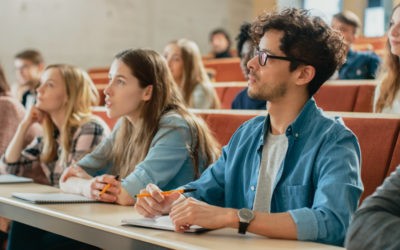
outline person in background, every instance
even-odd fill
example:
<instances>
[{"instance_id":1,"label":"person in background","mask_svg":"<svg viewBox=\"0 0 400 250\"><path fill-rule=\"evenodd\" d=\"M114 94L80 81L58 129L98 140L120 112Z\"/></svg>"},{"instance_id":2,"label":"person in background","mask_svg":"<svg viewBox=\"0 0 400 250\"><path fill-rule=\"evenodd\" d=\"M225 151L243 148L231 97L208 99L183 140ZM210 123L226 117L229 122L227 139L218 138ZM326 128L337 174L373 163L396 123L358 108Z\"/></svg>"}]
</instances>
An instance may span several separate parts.
<instances>
[{"instance_id":1,"label":"person in background","mask_svg":"<svg viewBox=\"0 0 400 250\"><path fill-rule=\"evenodd\" d=\"M107 125L99 118L91 115L91 106L98 102L98 92L87 73L80 69L69 65L60 64L48 66L42 74L41 83L37 90L37 102L25 116L17 128L16 132L0 162L0 173L8 173L26 176L33 178L35 182L57 186L61 175L65 168L91 151L109 132ZM36 137L31 144L24 148L23 142L29 128L33 123L41 123L43 127L43 136Z\"/></svg>"},{"instance_id":2,"label":"person in background","mask_svg":"<svg viewBox=\"0 0 400 250\"><path fill-rule=\"evenodd\" d=\"M37 92L36 94L36 88L40 85L40 77L45 67L44 61L43 57L39 51L30 49L22 51L15 56L14 65L17 79L18 83L17 90L17 97L21 99L21 102L27 111L35 104Z\"/></svg>"},{"instance_id":3,"label":"person in background","mask_svg":"<svg viewBox=\"0 0 400 250\"><path fill-rule=\"evenodd\" d=\"M91 107L98 103L98 93L96 88L86 72L73 66L61 64L47 66L41 77L40 85L37 89L37 102L30 110L19 125L15 134L0 162L0 168L1 172L21 175L33 178L35 182L58 186L60 177L64 170L71 164L77 161L94 149L109 132L109 129L103 120L91 114ZM7 249L46 249L50 246L56 249L72 249L85 244L59 236L40 238L43 231L18 222L12 222L9 236ZM43 124L43 136L38 137L24 149L22 142L28 128L37 121ZM58 242L59 237L63 239Z\"/></svg>"},{"instance_id":4,"label":"person in background","mask_svg":"<svg viewBox=\"0 0 400 250\"><path fill-rule=\"evenodd\" d=\"M391 250L400 249L400 179L400 165L397 168L372 195L365 199L362 204L356 212L350 224L346 239L346 249L351 250L365 249L374 250L382 250L380 249Z\"/></svg>"},{"instance_id":5,"label":"person in background","mask_svg":"<svg viewBox=\"0 0 400 250\"><path fill-rule=\"evenodd\" d=\"M11 95L9 86L4 73L2 66L0 64L0 128L0 155L3 155L6 148L10 142L14 135L19 124L23 118L25 114L25 110L21 103L17 99ZM4 249L3 247L7 238L8 227L9 225L9 220L4 218L0 217L0 249ZM24 139L23 145L25 146L31 142L34 138L36 136L40 135L41 131L40 126L36 125L30 127Z\"/></svg>"},{"instance_id":6,"label":"person in background","mask_svg":"<svg viewBox=\"0 0 400 250\"><path fill-rule=\"evenodd\" d=\"M220 107L220 103L215 90L208 76L203 64L199 48L195 42L185 39L178 39L180 40L173 41L167 44L164 50L163 54L167 61L170 70L175 81L179 88L186 103L190 108L203 109L216 109Z\"/></svg>"},{"instance_id":7,"label":"person in background","mask_svg":"<svg viewBox=\"0 0 400 250\"><path fill-rule=\"evenodd\" d=\"M347 52L346 60L338 72L338 79L344 80L347 79L375 79L376 75L380 62L380 58L373 52L366 52L354 51L351 47L356 38L357 32L360 26L360 21L356 14L350 11L344 11L334 15L331 24L332 28L340 32L344 39L346 46Z\"/></svg>"},{"instance_id":8,"label":"person in background","mask_svg":"<svg viewBox=\"0 0 400 250\"><path fill-rule=\"evenodd\" d=\"M400 56L400 3L393 8L388 34L388 39L386 47L386 53L384 63L382 67L382 75L381 80L376 89L374 97L374 112L381 113L387 113L400 114Z\"/></svg>"},{"instance_id":9,"label":"person in background","mask_svg":"<svg viewBox=\"0 0 400 250\"><path fill-rule=\"evenodd\" d=\"M198 178L205 168L214 161L219 154L219 146L203 121L188 111L163 57L151 50L127 50L117 54L110 68L110 82L105 90L107 115L112 118L120 118L111 135L105 139L97 149L86 156L66 171L60 182L61 189L66 192L76 193L105 202L114 202L121 205L133 205L135 201L133 197L149 183L156 183L166 189L181 185ZM107 192L100 194L106 184L112 185ZM117 174L121 177L122 181L114 178ZM108 173L95 177L99 172Z\"/></svg>"},{"instance_id":10,"label":"person in background","mask_svg":"<svg viewBox=\"0 0 400 250\"><path fill-rule=\"evenodd\" d=\"M241 69L246 80L248 80L249 69L247 68L247 64L249 60L253 57L254 51L254 47L252 39L250 35L250 30L251 24L246 22L242 24L240 28L240 32L236 39L237 41L237 50L241 60L240 63ZM253 109L262 110L266 108L266 100L260 100L254 99L248 96L248 89L247 87L241 91L235 98L232 103L232 109Z\"/></svg>"},{"instance_id":11,"label":"person in background","mask_svg":"<svg viewBox=\"0 0 400 250\"><path fill-rule=\"evenodd\" d=\"M231 46L231 41L230 36L227 31L221 28L217 28L210 33L209 37L209 41L212 49L211 52L211 58L228 58L232 57L231 50L230 52Z\"/></svg>"},{"instance_id":12,"label":"person in background","mask_svg":"<svg viewBox=\"0 0 400 250\"><path fill-rule=\"evenodd\" d=\"M138 198L135 207L137 212L147 217L168 213L175 225L175 230L182 232L192 224L212 229L229 227L238 229L238 233L245 234L247 229L251 232L272 238L295 239L343 246L345 236L350 219L357 206L363 190L360 171L360 149L357 138L343 123L343 119L330 117L317 107L312 96L344 60L345 48L341 38L320 17L310 17L306 10L286 9L278 13L272 12L261 14L252 25L252 35L258 44L255 56L248 62L249 74L249 97L268 100L268 115L254 118L243 124L235 133L217 161L205 171L199 179L180 188L195 188L196 191L184 195L176 193L164 196L156 185L150 184L140 193L149 193L150 197Z\"/></svg>"}]
</instances>

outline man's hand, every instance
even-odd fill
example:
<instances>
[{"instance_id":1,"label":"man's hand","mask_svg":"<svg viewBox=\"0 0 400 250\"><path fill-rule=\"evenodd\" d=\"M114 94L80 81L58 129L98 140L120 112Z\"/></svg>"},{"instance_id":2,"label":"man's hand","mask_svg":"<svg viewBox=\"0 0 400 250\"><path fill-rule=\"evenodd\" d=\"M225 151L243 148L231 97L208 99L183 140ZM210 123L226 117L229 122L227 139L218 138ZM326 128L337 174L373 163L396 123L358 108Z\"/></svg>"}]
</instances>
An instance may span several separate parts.
<instances>
[{"instance_id":1,"label":"man's hand","mask_svg":"<svg viewBox=\"0 0 400 250\"><path fill-rule=\"evenodd\" d=\"M140 193L142 194L146 193L151 195L147 197L137 198L135 208L137 212L145 217L154 217L160 215L167 214L170 212L172 204L175 202L179 202L186 199L184 196L178 193L172 193L168 195L163 195L159 187L153 184L147 184L146 189L142 189Z\"/></svg>"},{"instance_id":2,"label":"man's hand","mask_svg":"<svg viewBox=\"0 0 400 250\"><path fill-rule=\"evenodd\" d=\"M179 232L182 232L189 228L192 225L198 225L205 228L211 229L215 229L227 227L238 227L239 221L237 214L237 210L229 208L223 208L215 206L210 205L204 202L199 201L193 198L188 198L183 201L174 205L171 210L170 216L176 228L174 229Z\"/></svg>"}]
</instances>

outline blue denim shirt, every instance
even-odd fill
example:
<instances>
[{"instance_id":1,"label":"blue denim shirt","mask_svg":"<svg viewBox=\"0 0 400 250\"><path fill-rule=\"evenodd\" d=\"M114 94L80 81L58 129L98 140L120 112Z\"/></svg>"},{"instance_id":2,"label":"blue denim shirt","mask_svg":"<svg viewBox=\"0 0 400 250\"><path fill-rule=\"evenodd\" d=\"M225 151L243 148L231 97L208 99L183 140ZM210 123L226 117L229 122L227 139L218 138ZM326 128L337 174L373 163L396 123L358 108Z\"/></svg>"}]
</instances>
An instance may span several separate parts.
<instances>
[{"instance_id":1,"label":"blue denim shirt","mask_svg":"<svg viewBox=\"0 0 400 250\"><path fill-rule=\"evenodd\" d=\"M377 70L380 64L380 59L375 53L371 52L366 52L354 51L350 49L347 55L346 61L343 65L339 70L339 79L375 79L376 77Z\"/></svg>"},{"instance_id":2,"label":"blue denim shirt","mask_svg":"<svg viewBox=\"0 0 400 250\"><path fill-rule=\"evenodd\" d=\"M191 144L192 146L192 138L188 124L181 116L176 113L171 112L162 116L159 124L159 128L151 142L149 150L144 160L136 165L135 169L127 176L122 181L122 185L132 197L145 187L149 183L154 183L164 189L171 189L194 180L194 168L192 159L189 150ZM113 147L116 134L121 124L119 121L113 130L111 135L104 139L98 147L92 152L81 159L77 164L91 175L97 175L109 172L113 163L108 156L111 149ZM203 172L205 168L200 157L199 171Z\"/></svg>"},{"instance_id":3,"label":"blue denim shirt","mask_svg":"<svg viewBox=\"0 0 400 250\"><path fill-rule=\"evenodd\" d=\"M286 212L290 213L297 227L297 236L299 240L307 240L339 245L343 245L344 238L348 227L351 216L356 209L363 189L360 173L360 150L357 138L349 129L344 126L341 118L329 118L317 107L312 97L305 105L296 119L287 129L288 147L287 152L275 180L271 204L271 213ZM239 209L244 208L252 209L255 197L265 133L270 127L270 116L265 117L257 117L245 123L235 132L227 146L224 147L221 157L210 167L203 174L199 179L184 186L186 188L197 188L197 191L187 195L214 205Z\"/></svg>"}]
</instances>

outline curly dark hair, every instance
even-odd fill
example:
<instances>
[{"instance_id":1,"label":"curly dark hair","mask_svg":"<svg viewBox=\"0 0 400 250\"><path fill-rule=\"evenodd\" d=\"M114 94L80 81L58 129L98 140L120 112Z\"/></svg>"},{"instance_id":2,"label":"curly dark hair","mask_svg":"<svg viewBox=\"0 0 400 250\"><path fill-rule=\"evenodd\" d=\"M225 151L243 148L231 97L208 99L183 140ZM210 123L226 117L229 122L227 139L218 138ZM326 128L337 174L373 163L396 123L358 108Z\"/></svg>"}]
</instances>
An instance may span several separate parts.
<instances>
[{"instance_id":1,"label":"curly dark hair","mask_svg":"<svg viewBox=\"0 0 400 250\"><path fill-rule=\"evenodd\" d=\"M250 34L251 28L251 24L247 22L244 22L240 27L240 32L236 38L237 44L237 52L240 58L241 57L242 57L241 53L243 46L246 41L252 41L252 38Z\"/></svg>"},{"instance_id":2,"label":"curly dark hair","mask_svg":"<svg viewBox=\"0 0 400 250\"><path fill-rule=\"evenodd\" d=\"M343 64L345 59L345 46L342 38L339 33L330 28L321 18L310 16L309 11L301 9L292 8L288 8L278 12L267 12L257 17L257 20L252 24L251 31L251 35L258 44L266 31L271 30L276 30L284 32L281 40L280 49L286 56L294 58L301 59L301 62L297 61L292 61L290 65L290 71L294 71L298 66L304 62L314 67L316 72L314 77L307 86L310 98L317 91L324 82L330 78L337 68Z\"/></svg>"}]
</instances>

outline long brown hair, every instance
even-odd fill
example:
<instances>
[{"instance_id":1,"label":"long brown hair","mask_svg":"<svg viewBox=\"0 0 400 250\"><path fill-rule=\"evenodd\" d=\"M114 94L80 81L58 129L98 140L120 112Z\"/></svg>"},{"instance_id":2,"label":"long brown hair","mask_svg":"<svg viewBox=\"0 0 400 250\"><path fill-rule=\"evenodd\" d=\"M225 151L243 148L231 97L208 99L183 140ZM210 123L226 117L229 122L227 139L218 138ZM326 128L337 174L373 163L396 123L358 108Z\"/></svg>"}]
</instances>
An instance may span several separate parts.
<instances>
[{"instance_id":1,"label":"long brown hair","mask_svg":"<svg viewBox=\"0 0 400 250\"><path fill-rule=\"evenodd\" d=\"M400 65L399 60L400 60L399 56L395 55L396 54L391 53L391 48L389 40L387 38L384 61L384 64L381 68L381 82L379 95L376 101L374 108L374 112L382 112L384 107L391 106L395 98L396 94L400 88ZM394 12L400 5L400 3L393 8L392 13L392 17ZM391 23L390 27L393 25Z\"/></svg>"},{"instance_id":2,"label":"long brown hair","mask_svg":"<svg viewBox=\"0 0 400 250\"><path fill-rule=\"evenodd\" d=\"M213 88L210 88L211 82L208 76L203 63L202 60L200 51L196 43L187 39L180 39L169 43L176 45L181 51L182 58L183 62L183 68L182 87L183 97L186 103L189 107L193 107L192 95L197 85L201 85L207 91L209 95L213 96L212 102L213 102L210 108L215 109L220 107L220 103L215 91Z\"/></svg>"},{"instance_id":3,"label":"long brown hair","mask_svg":"<svg viewBox=\"0 0 400 250\"><path fill-rule=\"evenodd\" d=\"M189 125L192 141L192 145L187 145L188 149L193 161L195 178L199 177L199 163L203 164L208 167L219 154L219 145L209 131L207 127L201 119L189 112L185 105L166 63L165 59L156 52L151 50L141 49L135 50L126 50L119 53L114 57L129 67L133 76L137 78L142 89L152 84L152 96L150 100L143 103L141 107L140 116L140 121L134 125L125 117L123 117L121 126L117 133L114 145L111 151L111 157L113 160L113 172L118 173L123 177L131 173L139 162L143 161L149 150L151 142L158 130L161 116L172 110L181 116Z\"/></svg>"},{"instance_id":4,"label":"long brown hair","mask_svg":"<svg viewBox=\"0 0 400 250\"><path fill-rule=\"evenodd\" d=\"M60 131L58 131L55 125L48 115L44 117L43 126L44 131L43 138L43 149L41 155L41 160L46 163L53 161L57 158L57 141L54 135L58 132L61 134L60 140L62 149L60 158L61 162L67 163L67 157L71 149L71 139L79 126L87 122L92 118L91 111L91 106L96 105L98 102L99 97L97 89L87 73L79 68L73 66L62 64L57 64L53 65L49 65L45 70L53 68L58 70L65 84L68 100L66 106L65 121Z\"/></svg>"},{"instance_id":5,"label":"long brown hair","mask_svg":"<svg viewBox=\"0 0 400 250\"><path fill-rule=\"evenodd\" d=\"M1 65L0 66L0 96L5 95L10 91L10 88L7 82L5 74Z\"/></svg>"}]
</instances>

